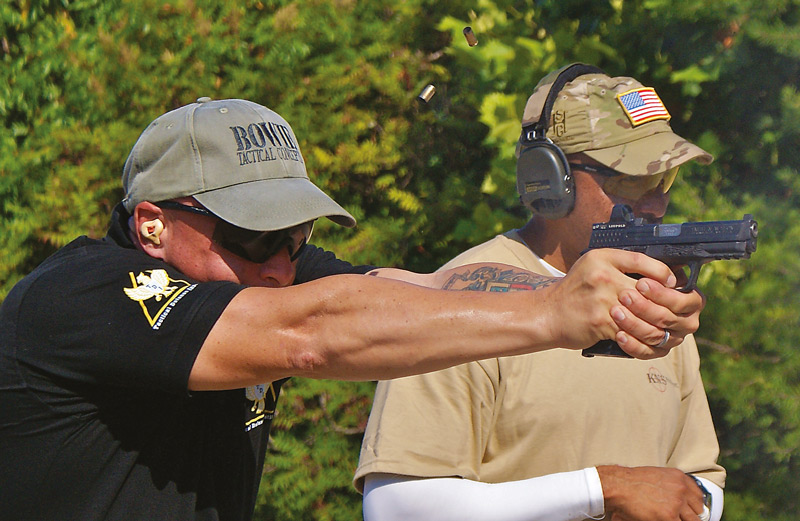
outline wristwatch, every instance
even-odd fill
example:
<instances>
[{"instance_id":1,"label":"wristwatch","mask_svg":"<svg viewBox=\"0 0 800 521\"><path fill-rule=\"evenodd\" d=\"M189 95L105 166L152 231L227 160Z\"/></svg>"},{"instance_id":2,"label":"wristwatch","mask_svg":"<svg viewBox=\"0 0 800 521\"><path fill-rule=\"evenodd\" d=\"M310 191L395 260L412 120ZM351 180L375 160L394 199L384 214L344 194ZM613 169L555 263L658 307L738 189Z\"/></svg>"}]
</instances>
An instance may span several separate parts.
<instances>
[{"instance_id":1,"label":"wristwatch","mask_svg":"<svg viewBox=\"0 0 800 521\"><path fill-rule=\"evenodd\" d=\"M687 473L696 483L700 489L703 494L703 499L704 509L702 513L698 516L701 521L708 521L710 517L712 505L712 495L704 485L700 479L691 474Z\"/></svg>"}]
</instances>

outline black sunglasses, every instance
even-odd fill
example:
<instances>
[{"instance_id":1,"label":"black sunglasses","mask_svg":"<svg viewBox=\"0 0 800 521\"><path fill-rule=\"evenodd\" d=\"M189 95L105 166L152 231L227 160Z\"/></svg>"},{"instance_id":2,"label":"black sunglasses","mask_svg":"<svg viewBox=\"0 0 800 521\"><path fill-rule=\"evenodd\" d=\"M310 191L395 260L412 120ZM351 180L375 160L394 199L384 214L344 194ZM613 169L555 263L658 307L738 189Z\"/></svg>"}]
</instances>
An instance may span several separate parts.
<instances>
[{"instance_id":1,"label":"black sunglasses","mask_svg":"<svg viewBox=\"0 0 800 521\"><path fill-rule=\"evenodd\" d=\"M170 209L184 211L215 218L217 222L212 238L214 242L229 251L247 260L257 263L264 263L284 248L288 248L291 262L297 260L306 246L313 229L313 220L293 227L275 231L259 231L242 228L227 222L205 208L186 205L175 201L162 201L154 204L163 209Z\"/></svg>"}]
</instances>

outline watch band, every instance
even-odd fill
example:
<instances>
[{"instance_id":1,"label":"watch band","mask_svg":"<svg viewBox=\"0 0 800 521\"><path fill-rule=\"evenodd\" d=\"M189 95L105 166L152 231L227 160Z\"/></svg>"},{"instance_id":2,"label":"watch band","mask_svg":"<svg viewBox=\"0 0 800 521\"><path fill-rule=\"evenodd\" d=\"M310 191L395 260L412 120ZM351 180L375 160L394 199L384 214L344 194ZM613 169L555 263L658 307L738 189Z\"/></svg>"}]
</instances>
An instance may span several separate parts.
<instances>
[{"instance_id":1,"label":"watch band","mask_svg":"<svg viewBox=\"0 0 800 521\"><path fill-rule=\"evenodd\" d=\"M698 516L701 521L708 521L710 518L711 509L712 505L712 496L708 489L703 485L702 481L693 475L687 473L695 482L700 489L703 494L703 499L704 509L702 513Z\"/></svg>"}]
</instances>

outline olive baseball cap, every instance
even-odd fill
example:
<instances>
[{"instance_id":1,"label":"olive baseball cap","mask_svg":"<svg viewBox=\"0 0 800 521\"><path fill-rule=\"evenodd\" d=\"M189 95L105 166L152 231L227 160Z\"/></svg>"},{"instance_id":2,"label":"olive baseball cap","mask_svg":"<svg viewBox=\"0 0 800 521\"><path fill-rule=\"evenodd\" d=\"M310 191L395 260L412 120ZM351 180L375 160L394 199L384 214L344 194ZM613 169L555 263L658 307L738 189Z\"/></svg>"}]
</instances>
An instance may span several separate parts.
<instances>
[{"instance_id":1,"label":"olive baseball cap","mask_svg":"<svg viewBox=\"0 0 800 521\"><path fill-rule=\"evenodd\" d=\"M612 77L598 73L582 74L564 85L553 103L550 120L547 126L546 136L566 154L581 152L602 164L625 174L636 176L657 174L692 160L708 165L714 158L701 148L672 132L669 122L670 115L654 88L646 87L631 77ZM547 75L541 80L528 100L523 113L522 128L531 126L538 122L551 88L558 76L568 66Z\"/></svg>"},{"instance_id":2,"label":"olive baseball cap","mask_svg":"<svg viewBox=\"0 0 800 521\"><path fill-rule=\"evenodd\" d=\"M280 230L325 216L341 226L352 227L357 223L352 216L310 181L296 137L287 121L275 112L254 102L238 99L213 100L200 97L196 102L171 111L155 119L143 132L131 151L123 170L124 206L130 212L142 201L156 202L190 195L220 218L242 228L261 231Z\"/></svg>"}]
</instances>

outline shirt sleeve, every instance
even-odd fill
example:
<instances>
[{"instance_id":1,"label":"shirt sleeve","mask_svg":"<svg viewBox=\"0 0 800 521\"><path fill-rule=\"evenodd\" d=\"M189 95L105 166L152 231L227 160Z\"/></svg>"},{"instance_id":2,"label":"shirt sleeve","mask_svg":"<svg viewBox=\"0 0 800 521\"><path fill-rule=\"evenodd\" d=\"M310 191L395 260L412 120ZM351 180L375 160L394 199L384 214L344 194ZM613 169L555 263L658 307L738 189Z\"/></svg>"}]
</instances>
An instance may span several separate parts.
<instances>
[{"instance_id":1,"label":"shirt sleeve","mask_svg":"<svg viewBox=\"0 0 800 521\"><path fill-rule=\"evenodd\" d=\"M359 465L354 478L356 488L363 491L363 477L371 473L388 473L424 477L458 477L479 480L482 459L491 431L499 379L499 369L495 358L461 365L432 373L379 382L361 449Z\"/></svg>"},{"instance_id":2,"label":"shirt sleeve","mask_svg":"<svg viewBox=\"0 0 800 521\"><path fill-rule=\"evenodd\" d=\"M694 337L689 335L680 347L682 351L678 370L681 378L680 426L674 448L666 465L682 469L686 472L711 481L721 488L724 487L726 475L725 469L717 463L719 452L719 446L700 371L700 358Z\"/></svg>"},{"instance_id":3,"label":"shirt sleeve","mask_svg":"<svg viewBox=\"0 0 800 521\"><path fill-rule=\"evenodd\" d=\"M170 266L132 250L107 254L93 252L100 247L91 244L84 248L76 248L63 254L75 258L57 259L26 281L16 307L16 356L28 386L45 388L54 380L83 385L159 390L174 393L186 392L189 374L204 340L229 302L244 287L230 282L199 283L189 279Z\"/></svg>"},{"instance_id":4,"label":"shirt sleeve","mask_svg":"<svg viewBox=\"0 0 800 521\"><path fill-rule=\"evenodd\" d=\"M343 274L363 274L368 272L375 268L375 266L367 265L353 265L346 261L337 258L335 254L309 243L302 253L298 261L295 280L295 284L307 282L330 275Z\"/></svg>"}]
</instances>

